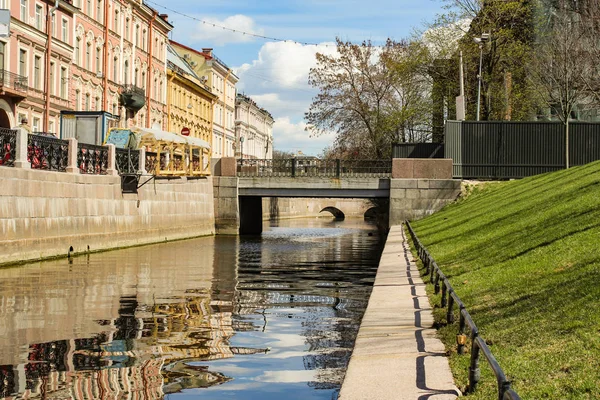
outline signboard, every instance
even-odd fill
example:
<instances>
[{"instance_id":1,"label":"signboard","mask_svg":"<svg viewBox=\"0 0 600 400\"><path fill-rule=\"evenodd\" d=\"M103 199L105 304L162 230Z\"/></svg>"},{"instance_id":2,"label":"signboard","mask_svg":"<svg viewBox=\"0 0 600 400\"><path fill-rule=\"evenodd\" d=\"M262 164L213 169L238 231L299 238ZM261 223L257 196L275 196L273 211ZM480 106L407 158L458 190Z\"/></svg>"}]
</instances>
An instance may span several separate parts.
<instances>
[{"instance_id":1,"label":"signboard","mask_svg":"<svg viewBox=\"0 0 600 400\"><path fill-rule=\"evenodd\" d=\"M9 37L10 33L10 11L5 9L0 9L0 37Z\"/></svg>"},{"instance_id":2,"label":"signboard","mask_svg":"<svg viewBox=\"0 0 600 400\"><path fill-rule=\"evenodd\" d=\"M111 129L106 140L106 144L114 144L118 148L128 148L130 140L131 130L127 129Z\"/></svg>"},{"instance_id":3,"label":"signboard","mask_svg":"<svg viewBox=\"0 0 600 400\"><path fill-rule=\"evenodd\" d=\"M183 127L181 131L181 135L188 136L190 135L190 129L186 127Z\"/></svg>"}]
</instances>

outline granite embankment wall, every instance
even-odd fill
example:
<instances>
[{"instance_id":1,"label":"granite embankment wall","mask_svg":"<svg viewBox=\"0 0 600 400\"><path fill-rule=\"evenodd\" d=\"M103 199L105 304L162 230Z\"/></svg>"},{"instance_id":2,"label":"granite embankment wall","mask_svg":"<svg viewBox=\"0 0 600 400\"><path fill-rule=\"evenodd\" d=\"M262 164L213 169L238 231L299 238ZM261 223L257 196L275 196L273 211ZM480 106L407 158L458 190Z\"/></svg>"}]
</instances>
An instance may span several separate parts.
<instances>
[{"instance_id":1,"label":"granite embankment wall","mask_svg":"<svg viewBox=\"0 0 600 400\"><path fill-rule=\"evenodd\" d=\"M0 265L27 260L34 260L67 254L72 246L74 253L78 253L214 234L215 230L212 176L206 179L188 180L184 178L152 181L141 187L138 194L122 194L120 176L93 176L16 168L0 167ZM147 179L142 176L141 183Z\"/></svg>"}]
</instances>

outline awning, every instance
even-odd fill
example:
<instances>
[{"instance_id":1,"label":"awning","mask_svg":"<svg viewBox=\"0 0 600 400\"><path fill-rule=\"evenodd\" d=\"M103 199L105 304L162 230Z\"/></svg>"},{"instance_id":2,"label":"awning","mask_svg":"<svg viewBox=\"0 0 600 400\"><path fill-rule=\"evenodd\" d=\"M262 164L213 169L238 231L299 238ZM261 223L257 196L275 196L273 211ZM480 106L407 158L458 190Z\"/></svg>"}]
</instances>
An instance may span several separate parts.
<instances>
[{"instance_id":1,"label":"awning","mask_svg":"<svg viewBox=\"0 0 600 400\"><path fill-rule=\"evenodd\" d=\"M192 146L204 148L210 150L210 144L202 139L192 137L188 137L180 135L170 132L157 129L135 127L131 130L143 137L150 136L157 140L176 143L184 144L188 144Z\"/></svg>"}]
</instances>

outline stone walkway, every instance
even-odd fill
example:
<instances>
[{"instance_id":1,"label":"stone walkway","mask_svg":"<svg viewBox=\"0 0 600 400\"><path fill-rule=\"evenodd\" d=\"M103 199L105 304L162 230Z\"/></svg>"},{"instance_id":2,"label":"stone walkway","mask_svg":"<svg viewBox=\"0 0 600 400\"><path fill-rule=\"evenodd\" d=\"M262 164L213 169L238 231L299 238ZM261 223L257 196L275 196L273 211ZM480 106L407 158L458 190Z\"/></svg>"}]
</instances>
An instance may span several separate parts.
<instances>
[{"instance_id":1,"label":"stone walkway","mask_svg":"<svg viewBox=\"0 0 600 400\"><path fill-rule=\"evenodd\" d=\"M454 384L445 353L445 347L436 336L436 331L432 327L434 321L424 285L414 261L402 226L394 226L390 230L382 256L371 296L357 336L355 346L341 390L339 400L430 399L434 400L455 399L460 393Z\"/></svg>"}]
</instances>

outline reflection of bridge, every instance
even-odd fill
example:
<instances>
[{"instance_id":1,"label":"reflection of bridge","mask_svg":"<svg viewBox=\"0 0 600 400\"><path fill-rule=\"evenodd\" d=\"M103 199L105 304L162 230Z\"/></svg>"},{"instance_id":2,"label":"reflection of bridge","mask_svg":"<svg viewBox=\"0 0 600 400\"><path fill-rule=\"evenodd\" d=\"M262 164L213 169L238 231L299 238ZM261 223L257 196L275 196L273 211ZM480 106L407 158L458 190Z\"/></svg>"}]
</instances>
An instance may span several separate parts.
<instances>
[{"instance_id":1,"label":"reflection of bridge","mask_svg":"<svg viewBox=\"0 0 600 400\"><path fill-rule=\"evenodd\" d=\"M389 203L389 209L382 212L389 214L389 225L395 225L406 219L415 219L434 212L455 199L460 191L460 181L452 180L452 160L438 159L394 159L390 161L360 160L239 160L232 158L222 158L215 163L214 185L215 207L215 224L217 233L230 234L257 234L262 231L262 198L331 198L384 199L383 205Z\"/></svg>"}]
</instances>

